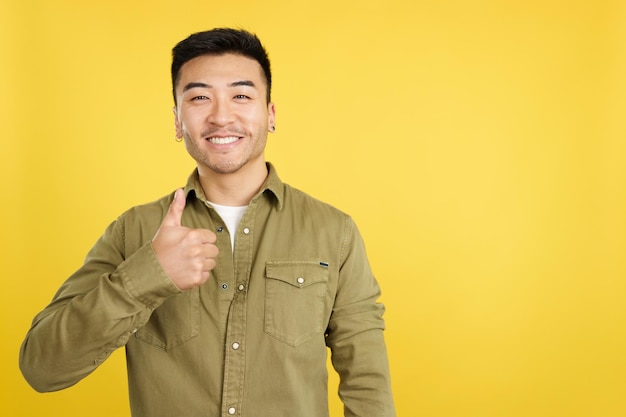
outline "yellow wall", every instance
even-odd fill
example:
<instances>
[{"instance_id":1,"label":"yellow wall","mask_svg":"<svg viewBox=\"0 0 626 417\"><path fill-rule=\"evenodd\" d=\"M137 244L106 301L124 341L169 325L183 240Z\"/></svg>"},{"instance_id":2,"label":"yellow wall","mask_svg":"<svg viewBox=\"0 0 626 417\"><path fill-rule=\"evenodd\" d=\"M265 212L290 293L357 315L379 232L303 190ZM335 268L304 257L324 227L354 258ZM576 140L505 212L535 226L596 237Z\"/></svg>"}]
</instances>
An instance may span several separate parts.
<instances>
[{"instance_id":1,"label":"yellow wall","mask_svg":"<svg viewBox=\"0 0 626 417\"><path fill-rule=\"evenodd\" d=\"M80 0L35 1L3 0L0 6L0 101L2 208L0 219L1 281L0 414L4 416L129 416L122 351L80 384L58 394L35 394L22 379L17 368L17 350L34 314L46 305L63 280L74 270L107 224L127 207L156 198L182 184L194 164L174 138L169 72L170 47L189 33L215 26L234 25L256 31L269 49L274 69L278 132L271 137L267 154L284 180L351 213L360 225L387 304L388 341L398 415L440 417L609 417L626 415L626 125L626 3L622 1L374 0L322 1L243 0L234 2L129 0L88 1ZM340 404L333 398L332 417L340 417Z\"/></svg>"}]
</instances>

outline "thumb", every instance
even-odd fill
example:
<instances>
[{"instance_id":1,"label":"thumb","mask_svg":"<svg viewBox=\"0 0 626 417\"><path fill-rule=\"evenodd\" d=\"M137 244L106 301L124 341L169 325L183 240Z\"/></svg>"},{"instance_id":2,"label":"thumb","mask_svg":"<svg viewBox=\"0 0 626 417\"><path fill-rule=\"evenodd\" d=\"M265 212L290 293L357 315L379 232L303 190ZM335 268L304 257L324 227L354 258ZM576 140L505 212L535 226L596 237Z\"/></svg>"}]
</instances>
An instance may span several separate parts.
<instances>
[{"instance_id":1,"label":"thumb","mask_svg":"<svg viewBox=\"0 0 626 417\"><path fill-rule=\"evenodd\" d=\"M182 216L186 203L185 195L183 190L179 188L175 191L174 198L162 223L162 225L167 226L181 226L181 220Z\"/></svg>"}]
</instances>

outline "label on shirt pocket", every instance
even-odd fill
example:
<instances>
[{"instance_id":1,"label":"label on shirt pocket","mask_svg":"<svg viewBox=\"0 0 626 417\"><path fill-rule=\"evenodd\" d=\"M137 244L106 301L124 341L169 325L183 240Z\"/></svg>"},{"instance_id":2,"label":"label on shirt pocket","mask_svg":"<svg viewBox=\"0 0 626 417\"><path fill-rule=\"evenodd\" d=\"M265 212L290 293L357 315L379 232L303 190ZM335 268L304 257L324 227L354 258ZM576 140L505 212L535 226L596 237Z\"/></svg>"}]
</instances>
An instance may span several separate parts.
<instances>
[{"instance_id":1,"label":"label on shirt pocket","mask_svg":"<svg viewBox=\"0 0 626 417\"><path fill-rule=\"evenodd\" d=\"M156 347L167 350L182 344L199 334L199 317L200 313L199 306L199 288L194 289L175 295L169 298L160 306L154 310L148 322L135 333L137 338Z\"/></svg>"},{"instance_id":2,"label":"label on shirt pocket","mask_svg":"<svg viewBox=\"0 0 626 417\"><path fill-rule=\"evenodd\" d=\"M329 276L327 265L318 261L266 261L265 306L264 329L267 334L287 344L295 347L303 343L315 335L324 332L326 326L323 321L324 313L324 304Z\"/></svg>"}]
</instances>

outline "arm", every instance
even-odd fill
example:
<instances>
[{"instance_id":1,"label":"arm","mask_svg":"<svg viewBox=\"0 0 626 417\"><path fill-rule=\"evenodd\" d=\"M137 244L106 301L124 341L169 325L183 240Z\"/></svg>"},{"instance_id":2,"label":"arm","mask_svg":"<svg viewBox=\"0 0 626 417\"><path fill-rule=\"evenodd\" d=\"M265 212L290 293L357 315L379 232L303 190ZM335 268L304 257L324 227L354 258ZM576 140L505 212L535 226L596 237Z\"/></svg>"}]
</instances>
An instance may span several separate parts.
<instances>
[{"instance_id":1,"label":"arm","mask_svg":"<svg viewBox=\"0 0 626 417\"><path fill-rule=\"evenodd\" d=\"M36 316L20 350L20 367L26 380L38 391L54 391L71 386L89 374L116 349L124 345L135 330L146 323L154 309L170 295L180 292L162 270L149 241L127 257L124 235L125 225L122 218L111 224L89 253L83 266L64 283L48 306Z\"/></svg>"},{"instance_id":2,"label":"arm","mask_svg":"<svg viewBox=\"0 0 626 417\"><path fill-rule=\"evenodd\" d=\"M183 190L178 189L164 218L166 207L158 204L129 211L109 227L90 252L84 265L64 283L49 306L36 316L20 351L20 367L26 380L38 391L54 391L73 385L89 374L116 349L125 345L131 335L148 321L153 311L171 296L203 284L209 277L217 255L214 233L208 230L183 227L181 223L186 202Z\"/></svg>"},{"instance_id":3,"label":"arm","mask_svg":"<svg viewBox=\"0 0 626 417\"><path fill-rule=\"evenodd\" d=\"M344 404L345 417L396 417L391 390L387 353L383 335L384 323L382 316L384 311L384 306L376 301L380 295L380 289L370 269L362 239L352 220L348 220L345 245L342 251L343 262L340 272L336 298L329 324L327 343L332 353L332 363L340 377L339 394Z\"/></svg>"}]
</instances>

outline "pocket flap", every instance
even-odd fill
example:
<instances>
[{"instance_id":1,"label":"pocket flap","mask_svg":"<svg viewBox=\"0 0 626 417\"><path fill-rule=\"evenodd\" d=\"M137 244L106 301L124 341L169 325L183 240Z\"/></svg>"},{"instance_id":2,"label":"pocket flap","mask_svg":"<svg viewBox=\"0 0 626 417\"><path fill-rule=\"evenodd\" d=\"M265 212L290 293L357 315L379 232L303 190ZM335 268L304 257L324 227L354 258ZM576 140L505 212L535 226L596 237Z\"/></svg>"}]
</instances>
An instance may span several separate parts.
<instances>
[{"instance_id":1,"label":"pocket flap","mask_svg":"<svg viewBox=\"0 0 626 417\"><path fill-rule=\"evenodd\" d=\"M316 261L266 261L266 278L278 280L298 288L304 288L317 283L327 283L329 275L327 263Z\"/></svg>"}]
</instances>

